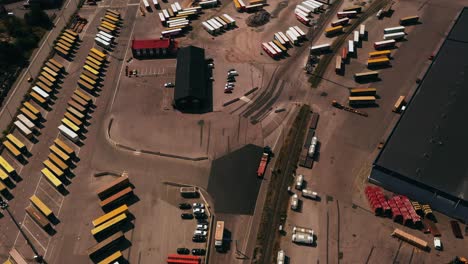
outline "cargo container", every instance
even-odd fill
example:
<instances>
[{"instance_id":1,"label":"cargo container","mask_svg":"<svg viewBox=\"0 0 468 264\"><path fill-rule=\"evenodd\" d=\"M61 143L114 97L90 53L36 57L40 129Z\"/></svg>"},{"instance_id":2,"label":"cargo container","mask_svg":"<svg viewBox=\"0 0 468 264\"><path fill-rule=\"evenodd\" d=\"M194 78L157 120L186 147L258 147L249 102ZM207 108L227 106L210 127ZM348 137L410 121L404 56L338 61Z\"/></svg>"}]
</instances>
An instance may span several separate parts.
<instances>
[{"instance_id":1,"label":"cargo container","mask_svg":"<svg viewBox=\"0 0 468 264\"><path fill-rule=\"evenodd\" d=\"M290 204L292 210L298 210L299 206L299 200L297 194L293 194L290 199L291 199L290 202L291 206Z\"/></svg>"},{"instance_id":2,"label":"cargo container","mask_svg":"<svg viewBox=\"0 0 468 264\"><path fill-rule=\"evenodd\" d=\"M300 190L302 189L304 180L304 176L301 174L297 175L296 174L295 181L295 189Z\"/></svg>"},{"instance_id":3,"label":"cargo container","mask_svg":"<svg viewBox=\"0 0 468 264\"><path fill-rule=\"evenodd\" d=\"M314 233L313 229L304 227L294 226L293 229L293 233L304 233L313 235Z\"/></svg>"},{"instance_id":4,"label":"cargo container","mask_svg":"<svg viewBox=\"0 0 468 264\"><path fill-rule=\"evenodd\" d=\"M405 27L403 26L399 26L397 27L385 28L383 31L384 34L388 34L400 32L405 32Z\"/></svg>"},{"instance_id":5,"label":"cargo container","mask_svg":"<svg viewBox=\"0 0 468 264\"><path fill-rule=\"evenodd\" d=\"M399 32L397 33L385 34L383 38L385 39L383 40L393 40L400 39L404 38L406 34L403 32Z\"/></svg>"},{"instance_id":6,"label":"cargo container","mask_svg":"<svg viewBox=\"0 0 468 264\"><path fill-rule=\"evenodd\" d=\"M378 66L389 65L390 63L390 59L387 57L380 57L378 58L374 58L368 59L367 64L368 67L373 67Z\"/></svg>"},{"instance_id":7,"label":"cargo container","mask_svg":"<svg viewBox=\"0 0 468 264\"><path fill-rule=\"evenodd\" d=\"M405 100L405 96L401 95L397 100L394 105L394 106L392 110L393 112L398 113L402 110L402 108L405 104L406 103Z\"/></svg>"},{"instance_id":8,"label":"cargo container","mask_svg":"<svg viewBox=\"0 0 468 264\"><path fill-rule=\"evenodd\" d=\"M310 49L310 52L311 54L320 53L327 51L329 51L331 47L331 44L327 43L326 44L322 44L314 46L313 45Z\"/></svg>"},{"instance_id":9,"label":"cargo container","mask_svg":"<svg viewBox=\"0 0 468 264\"><path fill-rule=\"evenodd\" d=\"M58 128L61 133L72 141L75 142L79 141L79 139L78 134L73 131L64 125L62 123Z\"/></svg>"},{"instance_id":10,"label":"cargo container","mask_svg":"<svg viewBox=\"0 0 468 264\"><path fill-rule=\"evenodd\" d=\"M331 26L334 27L347 25L349 22L349 18L344 18L331 22Z\"/></svg>"},{"instance_id":11,"label":"cargo container","mask_svg":"<svg viewBox=\"0 0 468 264\"><path fill-rule=\"evenodd\" d=\"M354 31L354 36L353 40L355 44L358 44L360 42L360 38L359 31Z\"/></svg>"},{"instance_id":12,"label":"cargo container","mask_svg":"<svg viewBox=\"0 0 468 264\"><path fill-rule=\"evenodd\" d=\"M313 235L305 233L294 233L292 236L292 242L302 244L309 244L309 245L314 243L314 240Z\"/></svg>"},{"instance_id":13,"label":"cargo container","mask_svg":"<svg viewBox=\"0 0 468 264\"><path fill-rule=\"evenodd\" d=\"M357 15L357 11L347 11L345 12L339 12L338 11L337 16L339 19L346 18L355 18Z\"/></svg>"},{"instance_id":14,"label":"cargo container","mask_svg":"<svg viewBox=\"0 0 468 264\"><path fill-rule=\"evenodd\" d=\"M348 53L353 54L355 51L354 46L354 42L352 40L348 40Z\"/></svg>"},{"instance_id":15,"label":"cargo container","mask_svg":"<svg viewBox=\"0 0 468 264\"><path fill-rule=\"evenodd\" d=\"M317 192L315 192L309 189L303 189L302 192L302 196L305 197L316 200L318 197L318 196Z\"/></svg>"},{"instance_id":16,"label":"cargo container","mask_svg":"<svg viewBox=\"0 0 468 264\"><path fill-rule=\"evenodd\" d=\"M392 40L388 40L376 42L374 43L374 47L376 50L386 48L391 48L395 46L396 42L394 39L390 39Z\"/></svg>"},{"instance_id":17,"label":"cargo container","mask_svg":"<svg viewBox=\"0 0 468 264\"><path fill-rule=\"evenodd\" d=\"M340 25L338 26L325 29L325 35L329 37L330 37L343 32L343 26Z\"/></svg>"},{"instance_id":18,"label":"cargo container","mask_svg":"<svg viewBox=\"0 0 468 264\"><path fill-rule=\"evenodd\" d=\"M219 249L223 247L224 227L224 221L218 221L216 222L215 239L215 246L218 250Z\"/></svg>"},{"instance_id":19,"label":"cargo container","mask_svg":"<svg viewBox=\"0 0 468 264\"><path fill-rule=\"evenodd\" d=\"M410 17L405 17L400 19L400 25L408 25L417 23L419 19L419 16L408 16Z\"/></svg>"}]
</instances>

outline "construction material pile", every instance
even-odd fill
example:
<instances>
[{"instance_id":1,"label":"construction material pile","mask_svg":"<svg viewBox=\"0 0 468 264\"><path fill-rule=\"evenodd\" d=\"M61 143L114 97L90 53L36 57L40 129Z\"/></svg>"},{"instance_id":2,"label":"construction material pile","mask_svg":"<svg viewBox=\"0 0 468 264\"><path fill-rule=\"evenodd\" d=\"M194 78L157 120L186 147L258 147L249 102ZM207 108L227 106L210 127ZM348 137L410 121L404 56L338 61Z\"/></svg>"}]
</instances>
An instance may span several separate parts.
<instances>
[{"instance_id":1,"label":"construction material pile","mask_svg":"<svg viewBox=\"0 0 468 264\"><path fill-rule=\"evenodd\" d=\"M258 27L264 25L269 22L269 20L271 16L267 11L263 10L260 11L255 13L251 15L247 18L246 23L249 27Z\"/></svg>"}]
</instances>

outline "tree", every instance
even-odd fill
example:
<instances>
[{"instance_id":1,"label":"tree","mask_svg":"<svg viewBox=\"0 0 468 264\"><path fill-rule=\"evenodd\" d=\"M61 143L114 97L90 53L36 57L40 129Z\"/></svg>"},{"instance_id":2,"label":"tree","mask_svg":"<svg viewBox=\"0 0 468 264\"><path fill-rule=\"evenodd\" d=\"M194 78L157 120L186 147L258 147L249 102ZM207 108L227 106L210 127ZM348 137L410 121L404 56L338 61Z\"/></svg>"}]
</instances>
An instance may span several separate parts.
<instances>
[{"instance_id":1,"label":"tree","mask_svg":"<svg viewBox=\"0 0 468 264\"><path fill-rule=\"evenodd\" d=\"M53 24L48 15L43 11L39 5L31 5L31 8L29 12L24 15L24 18L27 24L31 26L38 26L47 29L51 29Z\"/></svg>"},{"instance_id":2,"label":"tree","mask_svg":"<svg viewBox=\"0 0 468 264\"><path fill-rule=\"evenodd\" d=\"M4 69L20 64L24 59L21 49L16 46L6 42L0 42L0 68Z\"/></svg>"}]
</instances>

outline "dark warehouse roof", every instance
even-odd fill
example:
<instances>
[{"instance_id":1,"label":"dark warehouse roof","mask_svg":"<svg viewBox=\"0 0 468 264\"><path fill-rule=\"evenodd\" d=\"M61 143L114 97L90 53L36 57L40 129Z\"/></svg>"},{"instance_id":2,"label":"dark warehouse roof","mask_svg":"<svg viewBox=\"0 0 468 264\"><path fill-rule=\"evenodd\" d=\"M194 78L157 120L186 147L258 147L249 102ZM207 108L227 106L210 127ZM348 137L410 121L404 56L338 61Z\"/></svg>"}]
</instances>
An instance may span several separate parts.
<instances>
[{"instance_id":1,"label":"dark warehouse roof","mask_svg":"<svg viewBox=\"0 0 468 264\"><path fill-rule=\"evenodd\" d=\"M463 200L468 200L468 64L468 15L468 9L465 8L445 41L413 98L394 129L385 146L374 164L395 173L404 180L421 184Z\"/></svg>"},{"instance_id":2,"label":"dark warehouse roof","mask_svg":"<svg viewBox=\"0 0 468 264\"><path fill-rule=\"evenodd\" d=\"M178 52L177 58L176 79L176 84L174 98L176 101L183 98L190 97L194 97L203 101L207 96L207 84L205 54L204 49L192 46L187 46L189 47L181 48Z\"/></svg>"}]
</instances>

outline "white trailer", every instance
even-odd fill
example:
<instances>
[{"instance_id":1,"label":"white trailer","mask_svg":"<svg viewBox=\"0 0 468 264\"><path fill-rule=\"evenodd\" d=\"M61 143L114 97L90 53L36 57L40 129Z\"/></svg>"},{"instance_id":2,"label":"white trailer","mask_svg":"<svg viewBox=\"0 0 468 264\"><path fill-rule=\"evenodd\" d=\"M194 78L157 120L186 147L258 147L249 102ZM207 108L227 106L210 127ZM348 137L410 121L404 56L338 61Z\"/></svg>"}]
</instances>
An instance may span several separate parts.
<instances>
[{"instance_id":1,"label":"white trailer","mask_svg":"<svg viewBox=\"0 0 468 264\"><path fill-rule=\"evenodd\" d=\"M147 0L143 0L144 7L147 9L151 8L150 7L150 6Z\"/></svg>"},{"instance_id":2,"label":"white trailer","mask_svg":"<svg viewBox=\"0 0 468 264\"><path fill-rule=\"evenodd\" d=\"M311 11L315 13L320 9L317 6L312 4L308 2L303 2L300 4L307 8L311 10Z\"/></svg>"},{"instance_id":3,"label":"white trailer","mask_svg":"<svg viewBox=\"0 0 468 264\"><path fill-rule=\"evenodd\" d=\"M354 52L354 42L351 40L349 40L348 43L348 53L353 54Z\"/></svg>"},{"instance_id":4,"label":"white trailer","mask_svg":"<svg viewBox=\"0 0 468 264\"><path fill-rule=\"evenodd\" d=\"M97 45L98 45L106 49L109 49L111 46L112 45L108 42L104 40L99 36L98 36L94 38Z\"/></svg>"},{"instance_id":5,"label":"white trailer","mask_svg":"<svg viewBox=\"0 0 468 264\"><path fill-rule=\"evenodd\" d=\"M189 25L189 21L182 21L178 22L170 23L168 26L168 28L180 27L181 26L185 27Z\"/></svg>"},{"instance_id":6,"label":"white trailer","mask_svg":"<svg viewBox=\"0 0 468 264\"><path fill-rule=\"evenodd\" d=\"M223 14L224 18L226 18L230 23L229 22L230 26L235 26L236 22L232 17L227 14Z\"/></svg>"},{"instance_id":7,"label":"white trailer","mask_svg":"<svg viewBox=\"0 0 468 264\"><path fill-rule=\"evenodd\" d=\"M306 36L306 34L297 26L293 26L293 29L299 34L301 38L305 38Z\"/></svg>"},{"instance_id":8,"label":"white trailer","mask_svg":"<svg viewBox=\"0 0 468 264\"><path fill-rule=\"evenodd\" d=\"M298 43L298 39L294 33L293 33L289 30L288 29L285 33L288 38L292 44L297 45Z\"/></svg>"},{"instance_id":9,"label":"white trailer","mask_svg":"<svg viewBox=\"0 0 468 264\"><path fill-rule=\"evenodd\" d=\"M266 43L262 43L262 47L264 51L265 50L270 56L275 57L277 54L276 50L272 48L269 44L265 42Z\"/></svg>"},{"instance_id":10,"label":"white trailer","mask_svg":"<svg viewBox=\"0 0 468 264\"><path fill-rule=\"evenodd\" d=\"M195 6L197 7L193 7L182 9L182 11L195 11L196 13L200 13L202 8L199 6Z\"/></svg>"},{"instance_id":11,"label":"white trailer","mask_svg":"<svg viewBox=\"0 0 468 264\"><path fill-rule=\"evenodd\" d=\"M221 24L224 29L227 29L229 26L224 20L219 17L214 17L214 18L217 22Z\"/></svg>"},{"instance_id":12,"label":"white trailer","mask_svg":"<svg viewBox=\"0 0 468 264\"><path fill-rule=\"evenodd\" d=\"M362 25L361 23L359 32L360 38L364 38L364 37L366 33L365 29L365 25L363 23Z\"/></svg>"},{"instance_id":13,"label":"white trailer","mask_svg":"<svg viewBox=\"0 0 468 264\"><path fill-rule=\"evenodd\" d=\"M167 23L168 24L183 22L188 22L190 21L185 18L178 18L180 19L168 20Z\"/></svg>"},{"instance_id":14,"label":"white trailer","mask_svg":"<svg viewBox=\"0 0 468 264\"><path fill-rule=\"evenodd\" d=\"M162 10L164 16L166 19L170 18L170 16L167 10L165 9Z\"/></svg>"},{"instance_id":15,"label":"white trailer","mask_svg":"<svg viewBox=\"0 0 468 264\"><path fill-rule=\"evenodd\" d=\"M306 1L309 2L317 6L321 9L323 8L323 3L317 2L319 1L311 0Z\"/></svg>"},{"instance_id":16,"label":"white trailer","mask_svg":"<svg viewBox=\"0 0 468 264\"><path fill-rule=\"evenodd\" d=\"M290 44L291 42L290 41L283 32L278 32L278 33L284 41L286 44Z\"/></svg>"},{"instance_id":17,"label":"white trailer","mask_svg":"<svg viewBox=\"0 0 468 264\"><path fill-rule=\"evenodd\" d=\"M98 34L102 35L108 38L112 39L116 38L114 36L103 31L99 31Z\"/></svg>"},{"instance_id":18,"label":"white trailer","mask_svg":"<svg viewBox=\"0 0 468 264\"><path fill-rule=\"evenodd\" d=\"M310 198L316 200L318 196L317 192L315 192L309 189L303 189L302 192L302 196Z\"/></svg>"},{"instance_id":19,"label":"white trailer","mask_svg":"<svg viewBox=\"0 0 468 264\"><path fill-rule=\"evenodd\" d=\"M218 29L222 29L223 28L222 24L221 24L214 18L211 19L212 22L214 22L212 23L216 25Z\"/></svg>"},{"instance_id":20,"label":"white trailer","mask_svg":"<svg viewBox=\"0 0 468 264\"><path fill-rule=\"evenodd\" d=\"M45 92L45 91L41 89L37 86L35 86L31 89L34 91L40 95L40 96L46 100L50 99L49 98L49 94Z\"/></svg>"},{"instance_id":21,"label":"white trailer","mask_svg":"<svg viewBox=\"0 0 468 264\"><path fill-rule=\"evenodd\" d=\"M384 34L388 34L400 32L405 32L405 27L403 26L399 26L397 27L385 28L384 30Z\"/></svg>"},{"instance_id":22,"label":"white trailer","mask_svg":"<svg viewBox=\"0 0 468 264\"><path fill-rule=\"evenodd\" d=\"M281 43L279 44L285 45L286 43L281 36L277 33L274 34L274 39L278 41L279 42Z\"/></svg>"},{"instance_id":23,"label":"white trailer","mask_svg":"<svg viewBox=\"0 0 468 264\"><path fill-rule=\"evenodd\" d=\"M331 44L327 43L328 44L324 44L313 46L310 48L310 52L311 54L314 53L321 53L321 52L330 50L331 46Z\"/></svg>"},{"instance_id":24,"label":"white trailer","mask_svg":"<svg viewBox=\"0 0 468 264\"><path fill-rule=\"evenodd\" d=\"M300 175L296 175L295 180L295 189L300 190L302 189L304 180L304 177L301 173Z\"/></svg>"},{"instance_id":25,"label":"white trailer","mask_svg":"<svg viewBox=\"0 0 468 264\"><path fill-rule=\"evenodd\" d=\"M359 37L359 31L355 30L357 31L354 31L354 39L353 40L355 44L358 44L360 40Z\"/></svg>"},{"instance_id":26,"label":"white trailer","mask_svg":"<svg viewBox=\"0 0 468 264\"><path fill-rule=\"evenodd\" d=\"M176 7L177 11L181 11L182 9L179 3L180 2L175 2L174 4Z\"/></svg>"},{"instance_id":27,"label":"white trailer","mask_svg":"<svg viewBox=\"0 0 468 264\"><path fill-rule=\"evenodd\" d=\"M277 45L270 41L270 42L267 43L279 54L283 52L282 51Z\"/></svg>"},{"instance_id":28,"label":"white trailer","mask_svg":"<svg viewBox=\"0 0 468 264\"><path fill-rule=\"evenodd\" d=\"M32 131L28 128L20 121L18 120L19 121L15 121L14 124L20 131L25 137L30 138L32 137Z\"/></svg>"},{"instance_id":29,"label":"white trailer","mask_svg":"<svg viewBox=\"0 0 468 264\"><path fill-rule=\"evenodd\" d=\"M293 233L304 233L313 235L314 233L313 229L304 227L294 226L293 229Z\"/></svg>"},{"instance_id":30,"label":"white trailer","mask_svg":"<svg viewBox=\"0 0 468 264\"><path fill-rule=\"evenodd\" d=\"M306 233L294 233L292 236L292 241L296 243L307 244L313 244L314 240L313 235Z\"/></svg>"},{"instance_id":31,"label":"white trailer","mask_svg":"<svg viewBox=\"0 0 468 264\"><path fill-rule=\"evenodd\" d=\"M290 204L292 210L298 210L299 206L299 201L298 196L297 194L293 194L291 197Z\"/></svg>"},{"instance_id":32,"label":"white trailer","mask_svg":"<svg viewBox=\"0 0 468 264\"><path fill-rule=\"evenodd\" d=\"M174 5L176 4L171 4L170 6L173 13L176 14L178 13L178 10L176 6Z\"/></svg>"},{"instance_id":33,"label":"white trailer","mask_svg":"<svg viewBox=\"0 0 468 264\"><path fill-rule=\"evenodd\" d=\"M283 250L279 250L277 256L277 264L284 264L285 262L285 254Z\"/></svg>"},{"instance_id":34,"label":"white trailer","mask_svg":"<svg viewBox=\"0 0 468 264\"><path fill-rule=\"evenodd\" d=\"M315 8L315 11L313 12L317 12L315 13L319 12L322 7L323 6L319 4L312 1L306 1L304 2L311 6Z\"/></svg>"},{"instance_id":35,"label":"white trailer","mask_svg":"<svg viewBox=\"0 0 468 264\"><path fill-rule=\"evenodd\" d=\"M308 156L312 158L313 158L315 154L316 150L316 148L318 141L318 139L315 135L313 138L312 136L310 147L309 145ZM351 41L350 41L351 43L353 42Z\"/></svg>"},{"instance_id":36,"label":"white trailer","mask_svg":"<svg viewBox=\"0 0 468 264\"><path fill-rule=\"evenodd\" d=\"M153 4L155 8L158 8L159 6L158 0L153 0Z\"/></svg>"},{"instance_id":37,"label":"white trailer","mask_svg":"<svg viewBox=\"0 0 468 264\"><path fill-rule=\"evenodd\" d=\"M33 122L28 119L27 117L22 114L20 114L17 116L17 120L21 121L27 128L28 126L28 129L32 130L36 128L36 127Z\"/></svg>"},{"instance_id":38,"label":"white trailer","mask_svg":"<svg viewBox=\"0 0 468 264\"><path fill-rule=\"evenodd\" d=\"M173 29L165 31L162 31L161 35L163 36L161 37L167 37L179 35L182 31L182 29L178 28L180 29Z\"/></svg>"},{"instance_id":39,"label":"white trailer","mask_svg":"<svg viewBox=\"0 0 468 264\"><path fill-rule=\"evenodd\" d=\"M295 14L300 15L306 18L307 18L308 14L301 10L296 7L295 12Z\"/></svg>"},{"instance_id":40,"label":"white trailer","mask_svg":"<svg viewBox=\"0 0 468 264\"><path fill-rule=\"evenodd\" d=\"M403 32L399 32L397 33L385 34L384 36L384 40L392 40L401 39L405 37L405 33Z\"/></svg>"},{"instance_id":41,"label":"white trailer","mask_svg":"<svg viewBox=\"0 0 468 264\"><path fill-rule=\"evenodd\" d=\"M203 22L202 23L202 24L206 31L212 35L215 35L215 31L214 28L205 21Z\"/></svg>"},{"instance_id":42,"label":"white trailer","mask_svg":"<svg viewBox=\"0 0 468 264\"><path fill-rule=\"evenodd\" d=\"M291 27L290 26L289 31L295 35L298 40L302 39L301 35L293 28L295 27Z\"/></svg>"},{"instance_id":43,"label":"white trailer","mask_svg":"<svg viewBox=\"0 0 468 264\"><path fill-rule=\"evenodd\" d=\"M161 12L158 13L161 23L164 25L165 25L166 19L163 13Z\"/></svg>"},{"instance_id":44,"label":"white trailer","mask_svg":"<svg viewBox=\"0 0 468 264\"><path fill-rule=\"evenodd\" d=\"M299 4L299 5L296 6L296 9L298 9L302 11L308 15L306 16L310 16L311 15L313 11L304 6Z\"/></svg>"},{"instance_id":45,"label":"white trailer","mask_svg":"<svg viewBox=\"0 0 468 264\"><path fill-rule=\"evenodd\" d=\"M212 26L215 31L215 33L221 32L220 31L220 27L211 19L206 21L210 26Z\"/></svg>"},{"instance_id":46,"label":"white trailer","mask_svg":"<svg viewBox=\"0 0 468 264\"><path fill-rule=\"evenodd\" d=\"M78 134L77 134L73 131L64 125L62 123L58 128L61 133L69 139L74 142L77 142L79 139Z\"/></svg>"},{"instance_id":47,"label":"white trailer","mask_svg":"<svg viewBox=\"0 0 468 264\"><path fill-rule=\"evenodd\" d=\"M108 36L101 35L103 34L98 33L97 36L98 37L105 41L109 43L112 43L112 39L107 37Z\"/></svg>"}]
</instances>

